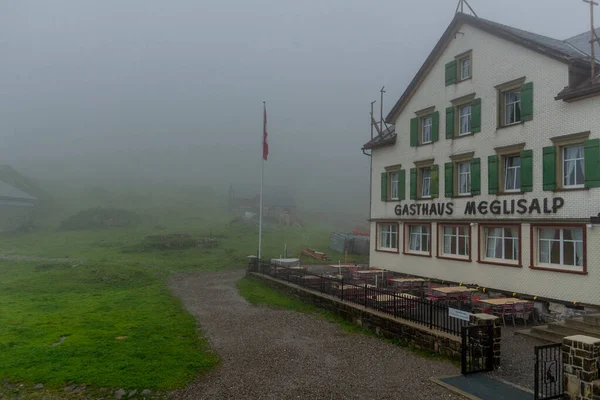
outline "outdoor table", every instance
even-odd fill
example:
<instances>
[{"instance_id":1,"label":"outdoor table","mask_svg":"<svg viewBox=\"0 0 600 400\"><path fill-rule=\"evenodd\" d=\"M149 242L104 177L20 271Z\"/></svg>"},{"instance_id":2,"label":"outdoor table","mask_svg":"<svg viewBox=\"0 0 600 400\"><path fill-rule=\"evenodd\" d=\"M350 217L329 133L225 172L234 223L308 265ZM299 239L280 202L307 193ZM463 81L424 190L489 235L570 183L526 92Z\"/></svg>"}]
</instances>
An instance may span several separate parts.
<instances>
[{"instance_id":1,"label":"outdoor table","mask_svg":"<svg viewBox=\"0 0 600 400\"><path fill-rule=\"evenodd\" d=\"M297 266L293 267L289 267L289 269L298 271L302 270L306 270L306 268L301 266Z\"/></svg>"},{"instance_id":2,"label":"outdoor table","mask_svg":"<svg viewBox=\"0 0 600 400\"><path fill-rule=\"evenodd\" d=\"M503 305L509 303L527 303L530 301L513 298L491 298L489 299L485 299L479 300L480 303L484 303L497 306Z\"/></svg>"},{"instance_id":3,"label":"outdoor table","mask_svg":"<svg viewBox=\"0 0 600 400\"><path fill-rule=\"evenodd\" d=\"M408 283L421 282L425 282L425 280L421 278L393 278L389 280L397 283Z\"/></svg>"},{"instance_id":4,"label":"outdoor table","mask_svg":"<svg viewBox=\"0 0 600 400\"><path fill-rule=\"evenodd\" d=\"M446 295L460 294L470 292L474 292L478 291L478 290L474 288L470 288L463 286L454 286L452 287L444 287L432 288L432 290Z\"/></svg>"},{"instance_id":5,"label":"outdoor table","mask_svg":"<svg viewBox=\"0 0 600 400\"><path fill-rule=\"evenodd\" d=\"M320 280L321 278L320 276L312 275L305 275L301 277L301 279L306 280Z\"/></svg>"},{"instance_id":6,"label":"outdoor table","mask_svg":"<svg viewBox=\"0 0 600 400\"><path fill-rule=\"evenodd\" d=\"M402 293L401 294L391 295L378 295L373 298L378 302L382 302L393 301L395 297L396 298L417 299L418 299L418 297L410 294Z\"/></svg>"},{"instance_id":7,"label":"outdoor table","mask_svg":"<svg viewBox=\"0 0 600 400\"><path fill-rule=\"evenodd\" d=\"M363 270L355 271L356 274L374 274L383 273L386 271L382 270L378 270L370 269L368 270Z\"/></svg>"}]
</instances>

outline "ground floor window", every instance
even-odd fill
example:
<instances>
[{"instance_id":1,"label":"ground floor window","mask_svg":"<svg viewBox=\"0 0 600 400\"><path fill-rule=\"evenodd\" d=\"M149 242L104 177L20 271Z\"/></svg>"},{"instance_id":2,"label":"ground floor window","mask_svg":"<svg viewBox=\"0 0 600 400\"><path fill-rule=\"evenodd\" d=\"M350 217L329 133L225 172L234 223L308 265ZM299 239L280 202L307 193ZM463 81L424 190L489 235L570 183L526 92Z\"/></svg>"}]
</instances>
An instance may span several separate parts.
<instances>
[{"instance_id":1,"label":"ground floor window","mask_svg":"<svg viewBox=\"0 0 600 400\"><path fill-rule=\"evenodd\" d=\"M441 252L443 256L452 257L461 257L459 258L469 257L470 253L470 225L439 225L441 232Z\"/></svg>"},{"instance_id":2,"label":"ground floor window","mask_svg":"<svg viewBox=\"0 0 600 400\"><path fill-rule=\"evenodd\" d=\"M515 264L519 263L520 247L520 230L519 226L487 226L483 225L480 230L483 234L482 241L483 247L481 256L484 261Z\"/></svg>"},{"instance_id":3,"label":"ground floor window","mask_svg":"<svg viewBox=\"0 0 600 400\"><path fill-rule=\"evenodd\" d=\"M379 237L377 249L384 251L398 251L398 223L378 223Z\"/></svg>"},{"instance_id":4,"label":"ground floor window","mask_svg":"<svg viewBox=\"0 0 600 400\"><path fill-rule=\"evenodd\" d=\"M585 227L539 227L534 227L537 238L537 266L567 269L577 271L584 271L585 265Z\"/></svg>"},{"instance_id":5,"label":"ground floor window","mask_svg":"<svg viewBox=\"0 0 600 400\"><path fill-rule=\"evenodd\" d=\"M409 254L430 255L431 247L431 229L429 224L406 224L405 236L407 239L407 251L404 251Z\"/></svg>"}]
</instances>

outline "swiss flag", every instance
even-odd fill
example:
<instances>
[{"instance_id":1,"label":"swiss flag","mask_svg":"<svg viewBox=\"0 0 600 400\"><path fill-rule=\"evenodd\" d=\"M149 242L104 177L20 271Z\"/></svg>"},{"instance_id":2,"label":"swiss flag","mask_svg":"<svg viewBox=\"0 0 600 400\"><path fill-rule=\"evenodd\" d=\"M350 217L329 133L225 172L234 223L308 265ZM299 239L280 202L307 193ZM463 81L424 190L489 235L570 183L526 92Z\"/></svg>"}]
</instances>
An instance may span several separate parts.
<instances>
[{"instance_id":1,"label":"swiss flag","mask_svg":"<svg viewBox=\"0 0 600 400\"><path fill-rule=\"evenodd\" d=\"M264 104L264 113L263 134L263 159L266 161L268 157L269 151L269 149L267 139L267 120L266 103L262 103Z\"/></svg>"}]
</instances>

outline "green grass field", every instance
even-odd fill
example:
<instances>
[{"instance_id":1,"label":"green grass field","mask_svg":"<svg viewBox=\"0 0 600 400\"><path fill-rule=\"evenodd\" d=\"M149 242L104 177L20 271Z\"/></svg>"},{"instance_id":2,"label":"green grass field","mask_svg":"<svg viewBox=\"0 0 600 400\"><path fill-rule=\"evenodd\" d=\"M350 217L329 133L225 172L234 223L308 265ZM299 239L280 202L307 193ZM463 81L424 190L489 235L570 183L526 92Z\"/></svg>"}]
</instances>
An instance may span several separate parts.
<instances>
[{"instance_id":1,"label":"green grass field","mask_svg":"<svg viewBox=\"0 0 600 400\"><path fill-rule=\"evenodd\" d=\"M106 202L111 206L119 206L141 213L144 223L134 228L110 228L85 231L62 231L57 228L60 218L54 216L42 227L29 233L0 235L0 254L48 258L69 258L66 262L35 261L0 261L0 356L0 379L27 385L42 383L51 390L59 390L63 385L80 384L96 387L166 390L182 387L218 364L218 356L212 353L205 339L199 336L195 320L169 291L166 282L171 273L245 267L248 255L256 254L257 228L240 223L229 223L233 217L216 204L177 203L172 194L168 199L154 198L146 202L139 199L134 203L125 198ZM343 255L328 251L329 229L316 221L310 228L265 227L263 239L263 254L267 258L280 256L286 244L294 256L303 247L316 248L329 253L332 260L343 259ZM182 250L147 250L139 246L146 236L167 233L187 233L197 237L215 237L219 243L217 247L209 249L193 248ZM62 217L78 209L100 205L83 202L80 207L65 211ZM62 343L52 346L63 337Z\"/></svg>"}]
</instances>

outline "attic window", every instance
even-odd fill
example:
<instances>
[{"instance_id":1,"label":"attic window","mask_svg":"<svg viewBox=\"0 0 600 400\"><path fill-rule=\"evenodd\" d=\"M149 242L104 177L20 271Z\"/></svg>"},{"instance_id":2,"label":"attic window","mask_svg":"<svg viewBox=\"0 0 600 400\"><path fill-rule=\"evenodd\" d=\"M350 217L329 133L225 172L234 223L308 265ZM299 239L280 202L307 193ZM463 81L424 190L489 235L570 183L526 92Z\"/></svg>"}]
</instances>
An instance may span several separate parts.
<instances>
[{"instance_id":1,"label":"attic window","mask_svg":"<svg viewBox=\"0 0 600 400\"><path fill-rule=\"evenodd\" d=\"M457 60L458 68L458 79L459 81L463 81L471 78L471 55L470 53L465 56L462 57Z\"/></svg>"}]
</instances>

